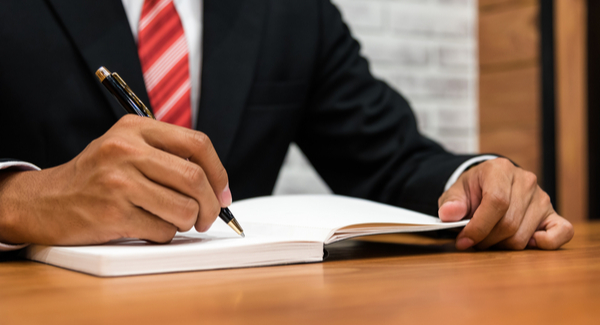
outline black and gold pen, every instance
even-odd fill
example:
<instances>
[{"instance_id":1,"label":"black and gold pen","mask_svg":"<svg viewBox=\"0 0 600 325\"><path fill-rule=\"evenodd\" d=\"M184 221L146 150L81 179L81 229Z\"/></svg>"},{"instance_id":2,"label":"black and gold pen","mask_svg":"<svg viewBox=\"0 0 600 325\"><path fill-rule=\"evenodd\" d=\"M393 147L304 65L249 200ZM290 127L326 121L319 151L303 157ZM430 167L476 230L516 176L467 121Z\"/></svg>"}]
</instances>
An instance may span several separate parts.
<instances>
[{"instance_id":1,"label":"black and gold pen","mask_svg":"<svg viewBox=\"0 0 600 325\"><path fill-rule=\"evenodd\" d=\"M155 119L153 114L133 92L121 77L115 72L111 73L109 70L102 66L96 71L96 75L100 81L111 93L128 113L150 118ZM233 229L240 236L245 237L244 233L242 228L233 215L227 207L221 209L219 217Z\"/></svg>"}]
</instances>

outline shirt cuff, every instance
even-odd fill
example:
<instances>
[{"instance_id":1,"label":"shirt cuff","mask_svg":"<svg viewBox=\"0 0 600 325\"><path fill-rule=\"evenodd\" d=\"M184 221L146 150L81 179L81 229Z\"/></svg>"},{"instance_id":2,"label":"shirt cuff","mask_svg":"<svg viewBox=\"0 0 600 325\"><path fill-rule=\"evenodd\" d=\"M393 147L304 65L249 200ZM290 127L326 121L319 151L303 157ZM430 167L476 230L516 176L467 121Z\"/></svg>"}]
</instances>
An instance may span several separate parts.
<instances>
[{"instance_id":1,"label":"shirt cuff","mask_svg":"<svg viewBox=\"0 0 600 325\"><path fill-rule=\"evenodd\" d=\"M30 163L19 161L6 161L4 162L0 162L0 170L11 168L11 169L16 170L24 171L31 170L41 170L40 168ZM6 251L17 250L25 247L29 244L13 245L9 244L5 244L0 242L0 251Z\"/></svg>"},{"instance_id":2,"label":"shirt cuff","mask_svg":"<svg viewBox=\"0 0 600 325\"><path fill-rule=\"evenodd\" d=\"M30 170L34 170L38 171L42 169L33 164L25 162L19 161L3 161L5 162L0 162L0 170L5 169L11 168L17 170L25 171Z\"/></svg>"},{"instance_id":3,"label":"shirt cuff","mask_svg":"<svg viewBox=\"0 0 600 325\"><path fill-rule=\"evenodd\" d=\"M458 179L462 173L474 165L478 164L485 161L495 159L499 156L491 155L481 155L483 156L478 156L470 159L461 164L454 172L448 180L443 191L447 191Z\"/></svg>"},{"instance_id":4,"label":"shirt cuff","mask_svg":"<svg viewBox=\"0 0 600 325\"><path fill-rule=\"evenodd\" d=\"M8 251L17 250L25 247L29 245L28 244L14 245L0 243L0 252L4 251Z\"/></svg>"}]
</instances>

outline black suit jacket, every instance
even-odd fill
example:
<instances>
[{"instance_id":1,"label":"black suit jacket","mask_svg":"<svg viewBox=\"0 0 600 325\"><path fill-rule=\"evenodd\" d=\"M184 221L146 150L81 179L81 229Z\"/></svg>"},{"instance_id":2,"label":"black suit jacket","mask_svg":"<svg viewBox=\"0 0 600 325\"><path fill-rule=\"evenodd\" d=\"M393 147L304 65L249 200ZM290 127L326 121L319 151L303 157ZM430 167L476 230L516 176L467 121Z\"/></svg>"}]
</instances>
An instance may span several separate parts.
<instances>
[{"instance_id":1,"label":"black suit jacket","mask_svg":"<svg viewBox=\"0 0 600 325\"><path fill-rule=\"evenodd\" d=\"M204 0L201 96L197 126L210 137L229 175L231 189L236 199L271 194L277 175L290 142L296 142L334 192L385 202L433 214L437 211L437 199L452 172L469 157L452 155L418 133L414 117L406 100L383 82L372 77L366 60L359 55L359 44L354 40L336 8L327 0ZM13 158L34 163L43 168L65 163L82 151L87 144L105 133L125 112L96 79L94 72L101 65L118 72L145 103L149 103L143 80L135 43L120 0L84 1L38 0L7 0L0 3L0 158Z\"/></svg>"}]
</instances>

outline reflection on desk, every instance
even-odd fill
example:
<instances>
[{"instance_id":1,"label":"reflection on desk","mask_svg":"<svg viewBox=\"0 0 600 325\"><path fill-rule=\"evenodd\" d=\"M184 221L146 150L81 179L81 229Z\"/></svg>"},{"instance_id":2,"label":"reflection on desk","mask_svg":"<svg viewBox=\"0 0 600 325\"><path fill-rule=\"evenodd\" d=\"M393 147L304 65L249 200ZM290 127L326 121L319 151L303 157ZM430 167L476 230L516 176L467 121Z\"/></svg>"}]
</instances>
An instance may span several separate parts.
<instances>
[{"instance_id":1,"label":"reflection on desk","mask_svg":"<svg viewBox=\"0 0 600 325\"><path fill-rule=\"evenodd\" d=\"M577 224L575 238L560 251L529 250L518 252L493 251L481 252L455 252L452 243L404 244L356 241L343 242L329 247L330 257L325 263L155 275L103 279L28 261L9 261L0 263L0 324L79 324L127 322L149 324L190 324L207 323L249 324L364 323L377 324L388 323L485 324L596 323L600 316L600 223Z\"/></svg>"}]
</instances>

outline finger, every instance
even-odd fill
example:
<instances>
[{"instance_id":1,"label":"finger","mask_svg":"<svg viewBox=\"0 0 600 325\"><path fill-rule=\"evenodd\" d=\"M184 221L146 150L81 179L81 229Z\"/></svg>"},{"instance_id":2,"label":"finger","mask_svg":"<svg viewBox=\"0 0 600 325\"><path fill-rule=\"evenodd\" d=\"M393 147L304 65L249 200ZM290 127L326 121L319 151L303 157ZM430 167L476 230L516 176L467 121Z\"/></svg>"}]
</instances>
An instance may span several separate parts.
<instances>
[{"instance_id":1,"label":"finger","mask_svg":"<svg viewBox=\"0 0 600 325\"><path fill-rule=\"evenodd\" d=\"M219 214L221 206L201 168L198 168L198 179L195 191L195 197L191 197L157 184L147 179L140 173L137 188L130 192L130 199L132 203L177 226L180 231L186 231L195 225L198 230L202 232L208 230Z\"/></svg>"},{"instance_id":2,"label":"finger","mask_svg":"<svg viewBox=\"0 0 600 325\"><path fill-rule=\"evenodd\" d=\"M175 226L148 212L140 208L136 207L132 209L128 219L127 225L125 226L126 232L125 237L142 239L157 243L169 243L175 235L177 230Z\"/></svg>"},{"instance_id":3,"label":"finger","mask_svg":"<svg viewBox=\"0 0 600 325\"><path fill-rule=\"evenodd\" d=\"M438 213L440 219L445 222L459 221L469 214L469 207L468 186L465 181L459 180L446 191L442 195L438 201L439 208Z\"/></svg>"},{"instance_id":4,"label":"finger","mask_svg":"<svg viewBox=\"0 0 600 325\"><path fill-rule=\"evenodd\" d=\"M209 138L204 133L189 129L172 125L167 123L162 123L149 120L153 123L147 122L140 130L142 136L147 143L151 146L173 154L196 163L203 169L210 184L222 207L231 205L231 194L228 184L228 176Z\"/></svg>"},{"instance_id":5,"label":"finger","mask_svg":"<svg viewBox=\"0 0 600 325\"><path fill-rule=\"evenodd\" d=\"M200 207L200 215L196 221L195 226L198 231L203 232L207 231L214 222L219 214L221 209L221 205L218 200L215 196L214 193L209 185L207 180L200 182L205 185L200 187L200 198L198 202Z\"/></svg>"},{"instance_id":6,"label":"finger","mask_svg":"<svg viewBox=\"0 0 600 325\"><path fill-rule=\"evenodd\" d=\"M539 188L537 184L537 177L532 173L519 169L514 178L511 193L510 205L506 213L494 227L488 236L481 242L477 246L478 249L486 249L517 233L520 228L525 216L527 210L533 198L535 193Z\"/></svg>"},{"instance_id":7,"label":"finger","mask_svg":"<svg viewBox=\"0 0 600 325\"><path fill-rule=\"evenodd\" d=\"M482 192L482 198L481 203L474 213L473 217L457 237L456 248L460 250L466 249L481 242L485 238L489 235L491 231L499 221L506 213L510 204L511 194L513 179L513 173L507 170L514 167L507 159L505 164L503 160L499 163L485 165L485 169L480 175L480 181Z\"/></svg>"},{"instance_id":8,"label":"finger","mask_svg":"<svg viewBox=\"0 0 600 325\"><path fill-rule=\"evenodd\" d=\"M192 162L166 152L152 148L148 154L140 155L141 157L133 161L134 166L146 177L154 182L172 189L189 197L193 198L199 203L206 199L210 203L216 203L216 208L220 210L221 206L203 169L198 165ZM215 210L215 204L205 204L206 207L211 207Z\"/></svg>"},{"instance_id":9,"label":"finger","mask_svg":"<svg viewBox=\"0 0 600 325\"><path fill-rule=\"evenodd\" d=\"M134 206L142 208L152 214L176 226L179 231L187 231L195 224L198 218L200 208L198 202L194 199L148 180L143 175L134 173L135 180L131 188L126 194L129 200ZM214 196L211 191L210 195Z\"/></svg>"},{"instance_id":10,"label":"finger","mask_svg":"<svg viewBox=\"0 0 600 325\"><path fill-rule=\"evenodd\" d=\"M513 250L522 250L527 246L532 236L543 220L547 218L550 214L554 213L549 197L545 192L538 188L535 192L532 201L525 214L523 222L515 234L498 243L498 247Z\"/></svg>"},{"instance_id":11,"label":"finger","mask_svg":"<svg viewBox=\"0 0 600 325\"><path fill-rule=\"evenodd\" d=\"M557 249L571 240L574 235L574 230L572 224L568 221L555 213L553 213L541 223L541 229L536 231L533 235L533 242L531 246L546 250L553 250Z\"/></svg>"}]
</instances>

